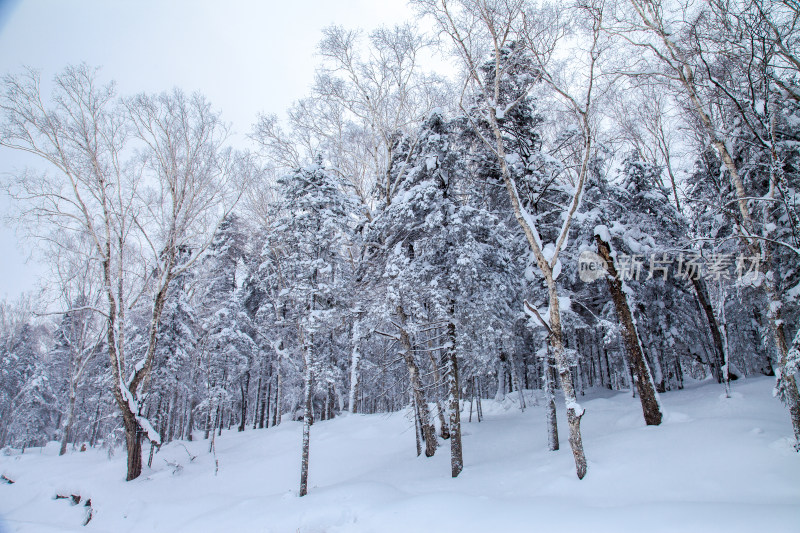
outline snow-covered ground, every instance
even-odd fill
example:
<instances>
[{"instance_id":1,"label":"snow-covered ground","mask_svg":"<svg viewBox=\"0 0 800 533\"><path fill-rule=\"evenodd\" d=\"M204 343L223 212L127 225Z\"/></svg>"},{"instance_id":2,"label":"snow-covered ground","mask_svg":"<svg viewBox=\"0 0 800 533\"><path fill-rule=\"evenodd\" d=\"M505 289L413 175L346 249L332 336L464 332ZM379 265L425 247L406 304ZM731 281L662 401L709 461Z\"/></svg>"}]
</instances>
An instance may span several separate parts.
<instances>
[{"instance_id":1,"label":"snow-covered ground","mask_svg":"<svg viewBox=\"0 0 800 533\"><path fill-rule=\"evenodd\" d=\"M205 441L167 444L156 456L152 467L134 482L124 482L124 450L109 459L102 449L58 457L56 445L0 458L0 472L17 481L14 485L0 484L0 513L9 531L134 531L403 532L638 532L800 532L800 455L791 451L789 418L783 406L771 396L771 377L735 382L731 399L714 383L692 384L686 390L661 395L666 417L661 427L644 427L639 402L626 393L594 391L580 401L587 411L581 428L590 469L584 481L577 480L567 440L562 404L558 404L561 451L547 452L543 409L534 405L521 414L512 395L502 404L484 400L485 421L464 423L464 472L456 479L450 478L449 451L446 441L433 458L416 457L413 426L405 414L344 416L312 426L309 496L298 498L301 425L292 421L264 431L226 432L217 441L218 475ZM76 493L91 499L95 514L88 526L81 526L87 508L52 499L56 493ZM167 461L184 466L177 474ZM191 462L184 446L198 458Z\"/></svg>"}]
</instances>

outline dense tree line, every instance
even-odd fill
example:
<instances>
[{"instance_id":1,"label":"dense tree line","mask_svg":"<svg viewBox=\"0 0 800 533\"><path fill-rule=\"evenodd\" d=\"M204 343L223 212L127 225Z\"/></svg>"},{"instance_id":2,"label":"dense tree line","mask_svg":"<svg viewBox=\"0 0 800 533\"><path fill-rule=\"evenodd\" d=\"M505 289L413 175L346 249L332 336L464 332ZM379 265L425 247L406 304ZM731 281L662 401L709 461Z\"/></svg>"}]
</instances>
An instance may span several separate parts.
<instances>
[{"instance_id":1,"label":"dense tree line","mask_svg":"<svg viewBox=\"0 0 800 533\"><path fill-rule=\"evenodd\" d=\"M367 36L332 26L320 44L321 65L311 94L290 108L287 121L261 115L251 133L255 152L234 151L218 114L201 96L170 93L119 98L89 66L70 67L56 77L53 96L47 99L35 70L2 78L0 145L32 152L51 166L46 170L25 170L5 182L31 235L41 240L51 272L46 313L27 299L0 307L0 446L23 448L59 439L62 447L126 444L129 480L142 472L142 440L149 441L149 461L165 441L207 438L211 449L223 429L266 429L288 419L303 421L301 495L306 494L313 423L349 414L409 410L413 415L418 455L433 456L443 443L450 447L453 478L463 469L462 416L483 399L544 403L551 450L558 449L555 392L563 396L577 476L585 476L592 443L582 441L580 397L592 387L631 391L641 402L644 424L661 424L660 393L682 389L687 379L715 379L728 391L734 380L752 375L772 375L800 443L800 403L795 377L800 360L799 295L800 101L797 6L790 2L743 0L682 4L649 0L536 4L520 0L414 0L413 4L435 28L440 40L427 38L411 25L380 29ZM449 80L425 70L421 57L447 49L460 74Z\"/></svg>"}]
</instances>

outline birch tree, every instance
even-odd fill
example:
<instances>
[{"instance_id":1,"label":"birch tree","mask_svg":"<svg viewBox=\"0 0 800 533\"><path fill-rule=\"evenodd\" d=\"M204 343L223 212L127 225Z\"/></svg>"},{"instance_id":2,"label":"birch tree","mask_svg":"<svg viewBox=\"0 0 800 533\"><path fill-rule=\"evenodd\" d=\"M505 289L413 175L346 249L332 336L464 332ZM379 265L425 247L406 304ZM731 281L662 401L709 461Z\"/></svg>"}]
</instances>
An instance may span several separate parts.
<instances>
[{"instance_id":1,"label":"birch tree","mask_svg":"<svg viewBox=\"0 0 800 533\"><path fill-rule=\"evenodd\" d=\"M791 203L785 201L786 177L783 168L786 158L792 157L784 141L792 137L782 116L794 114L787 106L794 107L798 100L791 78L800 70L800 62L790 44L797 42L797 7L788 2L767 3L757 0L742 2L712 2L698 7L654 0L631 0L621 7L609 31L631 45L638 53L637 69L660 81L682 98L687 116L699 134L700 140L715 150L734 192L730 207L724 205L723 211L733 221L738 238L745 252L760 258L761 277L758 282L767 298L766 310L778 359L776 392L788 406L796 441L800 451L800 396L794 376L800 356L800 330L789 332L782 314L787 306L787 280L780 278L781 262L777 257L788 250L795 261L798 255L796 243L784 236L794 234L797 218ZM768 187L762 191L748 178L757 174L747 168L747 159L740 157L754 143L765 155ZM792 227L784 233L785 219Z\"/></svg>"},{"instance_id":2,"label":"birch tree","mask_svg":"<svg viewBox=\"0 0 800 533\"><path fill-rule=\"evenodd\" d=\"M177 249L184 245L201 252L221 215L230 209L237 198L229 187L235 180L253 173L252 165L223 148L227 132L218 115L200 95L187 97L179 91L153 96L142 95L119 102L113 83L102 85L95 68L82 65L69 67L55 77L52 98L42 95L40 73L29 69L20 75L6 75L2 82L0 145L30 153L49 164L49 172L26 171L13 176L8 187L25 217L36 223L35 228L86 234L93 245L91 258L100 264L105 304L101 312L107 321L106 344L111 365L114 398L122 416L128 457L126 480L136 479L142 472L141 436L159 444L161 438L141 413L141 386L152 370L159 320L170 283L176 274ZM150 299L146 347L140 359L131 361L126 329L127 311L143 299Z\"/></svg>"},{"instance_id":3,"label":"birch tree","mask_svg":"<svg viewBox=\"0 0 800 533\"><path fill-rule=\"evenodd\" d=\"M603 14L601 5L585 4L568 8L574 28L581 22L586 25L588 44L584 50L578 44L573 51L584 58L582 79L568 79L554 65L553 54L571 29L553 5L536 9L522 1L462 0L452 3L445 0L416 0L415 4L421 12L432 17L441 31L450 38L466 74L465 88L483 96L483 102L478 111L481 117L489 126L489 134L482 139L496 156L515 217L524 233L548 291L550 340L566 404L571 446L575 461L577 475L581 480L586 474L586 463L579 424L584 413L576 398L561 325L559 291L556 283L559 254L566 245L573 216L579 208L594 141L593 94L596 75L595 69L602 50L600 30ZM502 94L501 85L513 63L503 56L510 50L531 54L535 70L529 73L528 88L541 81L566 105L579 128L581 139L577 166L570 167L570 175L565 180L571 188L570 200L563 210L563 224L554 242L545 244L540 237L537 221L522 204L516 183L509 168L515 159L506 153L502 122L507 114L525 97L526 92L510 100ZM488 57L493 65L487 74L481 67Z\"/></svg>"}]
</instances>

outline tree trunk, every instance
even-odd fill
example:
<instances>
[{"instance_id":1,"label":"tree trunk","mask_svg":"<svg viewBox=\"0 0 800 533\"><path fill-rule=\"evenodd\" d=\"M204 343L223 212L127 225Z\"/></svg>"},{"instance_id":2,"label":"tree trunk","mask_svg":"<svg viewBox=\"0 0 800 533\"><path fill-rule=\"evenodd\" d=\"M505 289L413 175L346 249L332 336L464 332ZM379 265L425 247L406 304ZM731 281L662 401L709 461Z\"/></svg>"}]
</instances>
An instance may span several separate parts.
<instances>
[{"instance_id":1,"label":"tree trunk","mask_svg":"<svg viewBox=\"0 0 800 533\"><path fill-rule=\"evenodd\" d=\"M447 376L450 416L451 477L457 477L463 469L463 463L461 433L460 418L460 395L456 346L456 328L454 323L450 322L447 326L448 338L448 347L446 351L447 363L448 367Z\"/></svg>"},{"instance_id":2,"label":"tree trunk","mask_svg":"<svg viewBox=\"0 0 800 533\"><path fill-rule=\"evenodd\" d=\"M125 430L127 454L127 473L126 482L135 479L141 475L143 465L142 462L142 456L141 435L138 423L132 413L128 412L123 412L123 423Z\"/></svg>"},{"instance_id":3,"label":"tree trunk","mask_svg":"<svg viewBox=\"0 0 800 533\"><path fill-rule=\"evenodd\" d=\"M658 398L650 371L645 360L635 323L626 297L623 291L622 282L619 278L611 254L609 244L596 235L595 237L598 248L599 254L605 261L608 274L606 278L609 290L621 325L630 364L636 377L636 381L646 425L659 425L662 419L662 415Z\"/></svg>"},{"instance_id":4,"label":"tree trunk","mask_svg":"<svg viewBox=\"0 0 800 533\"><path fill-rule=\"evenodd\" d=\"M511 374L513 386L516 390L518 394L519 402L521 411L525 412L524 411L526 407L524 396L524 392L521 385L516 366L514 357L512 352L509 352L508 359L508 363L510 367Z\"/></svg>"},{"instance_id":5,"label":"tree trunk","mask_svg":"<svg viewBox=\"0 0 800 533\"><path fill-rule=\"evenodd\" d=\"M497 369L497 388L494 400L500 402L504 400L507 388L506 380L507 376L505 354L501 351L499 358Z\"/></svg>"},{"instance_id":6,"label":"tree trunk","mask_svg":"<svg viewBox=\"0 0 800 533\"><path fill-rule=\"evenodd\" d=\"M94 447L97 441L99 431L100 419L100 406L99 403L96 409L95 420L93 426L90 442L90 447Z\"/></svg>"},{"instance_id":7,"label":"tree trunk","mask_svg":"<svg viewBox=\"0 0 800 533\"><path fill-rule=\"evenodd\" d=\"M428 345L429 352L428 353L432 368L434 379L435 387L434 387L437 412L440 424L440 434L441 438L446 440L450 438L450 433L447 421L445 417L445 410L441 396L441 389L442 381L438 362L432 349L432 344L429 340Z\"/></svg>"},{"instance_id":8,"label":"tree trunk","mask_svg":"<svg viewBox=\"0 0 800 533\"><path fill-rule=\"evenodd\" d=\"M309 453L310 439L310 429L312 422L312 394L313 378L310 360L309 347L303 346L305 370L304 373L304 410L301 465L301 474L299 496L305 496L308 491Z\"/></svg>"},{"instance_id":9,"label":"tree trunk","mask_svg":"<svg viewBox=\"0 0 800 533\"><path fill-rule=\"evenodd\" d=\"M167 429L163 442L171 442L172 439L175 432L175 427L177 424L177 418L176 413L178 410L178 399L179 384L176 379L175 386L170 404L170 407L167 419L166 429Z\"/></svg>"},{"instance_id":10,"label":"tree trunk","mask_svg":"<svg viewBox=\"0 0 800 533\"><path fill-rule=\"evenodd\" d=\"M780 301L773 283L768 279L764 282L768 297L768 318L773 330L773 335L779 356L776 389L780 398L788 408L795 438L795 450L800 452L800 396L794 374L797 370L797 365L800 358L800 330L795 336L790 350L785 337L784 322L782 318ZM790 365L790 358L794 360Z\"/></svg>"},{"instance_id":11,"label":"tree trunk","mask_svg":"<svg viewBox=\"0 0 800 533\"><path fill-rule=\"evenodd\" d=\"M433 457L438 444L436 438L434 425L431 423L428 408L420 378L418 367L413 356L413 347L410 337L405 329L400 328L400 337L403 349L401 354L405 361L408 371L411 387L419 412L421 427L426 446L425 453L426 457ZM401 325L405 325L407 318L402 308L398 307L398 313Z\"/></svg>"},{"instance_id":12,"label":"tree trunk","mask_svg":"<svg viewBox=\"0 0 800 533\"><path fill-rule=\"evenodd\" d=\"M263 419L263 401L262 380L262 376L263 372L260 372L258 380L255 398L256 402L254 409L252 429L258 429L259 418Z\"/></svg>"},{"instance_id":13,"label":"tree trunk","mask_svg":"<svg viewBox=\"0 0 800 533\"><path fill-rule=\"evenodd\" d=\"M357 319L353 325L352 338L353 347L351 355L350 386L348 402L348 408L352 414L358 413L358 404L357 400L359 392L360 382L360 362L361 358L360 345L360 325Z\"/></svg>"},{"instance_id":14,"label":"tree trunk","mask_svg":"<svg viewBox=\"0 0 800 533\"><path fill-rule=\"evenodd\" d=\"M545 398L546 417L548 437L548 449L556 452L559 448L559 442L557 424L557 417L554 390L554 362L550 355L550 346L548 342L546 357L542 361Z\"/></svg>"},{"instance_id":15,"label":"tree trunk","mask_svg":"<svg viewBox=\"0 0 800 533\"><path fill-rule=\"evenodd\" d=\"M68 415L61 443L59 454L60 456L66 454L67 446L74 421L76 397L74 390L70 390L69 400Z\"/></svg>"},{"instance_id":16,"label":"tree trunk","mask_svg":"<svg viewBox=\"0 0 800 533\"><path fill-rule=\"evenodd\" d=\"M192 394L192 398L189 402L189 407L188 418L185 429L186 439L191 442L193 440L194 418L194 411L196 407L195 399Z\"/></svg>"},{"instance_id":17,"label":"tree trunk","mask_svg":"<svg viewBox=\"0 0 800 533\"><path fill-rule=\"evenodd\" d=\"M568 361L563 344L559 302L554 279L551 276L546 280L548 284L550 309L550 324L551 332L550 339L561 385L565 400L569 430L569 440L576 466L576 473L579 479L585 477L587 470L587 465L582 443L580 428L580 421L584 413L577 400L572 382L572 377Z\"/></svg>"},{"instance_id":18,"label":"tree trunk","mask_svg":"<svg viewBox=\"0 0 800 533\"><path fill-rule=\"evenodd\" d=\"M423 439L422 434L422 426L421 428L419 409L417 404L415 395L412 392L411 397L412 408L414 409L415 434L416 446L416 451L418 457L422 454L422 449L421 444Z\"/></svg>"},{"instance_id":19,"label":"tree trunk","mask_svg":"<svg viewBox=\"0 0 800 533\"><path fill-rule=\"evenodd\" d=\"M699 276L691 278L698 302L703 310L707 320L715 349L716 358L714 367L716 379L719 384L723 382L722 368L725 364L726 358L725 350L717 319L712 305L711 304L707 288L703 279Z\"/></svg>"},{"instance_id":20,"label":"tree trunk","mask_svg":"<svg viewBox=\"0 0 800 533\"><path fill-rule=\"evenodd\" d=\"M482 390L480 380L477 380L477 390L476 407L476 411L478 422L481 422L483 418L482 405Z\"/></svg>"},{"instance_id":21,"label":"tree trunk","mask_svg":"<svg viewBox=\"0 0 800 533\"><path fill-rule=\"evenodd\" d=\"M272 381L271 379L267 382L267 386L264 392L265 396L261 401L261 408L259 418L259 429L263 429L265 426L269 428L269 419L271 411L271 405L270 405L272 393Z\"/></svg>"},{"instance_id":22,"label":"tree trunk","mask_svg":"<svg viewBox=\"0 0 800 533\"><path fill-rule=\"evenodd\" d=\"M275 401L274 411L273 418L273 426L281 424L281 415L282 417L281 408L282 380L282 376L280 366L277 369L277 379Z\"/></svg>"},{"instance_id":23,"label":"tree trunk","mask_svg":"<svg viewBox=\"0 0 800 533\"><path fill-rule=\"evenodd\" d=\"M334 418L336 411L335 407L336 393L335 388L333 382L329 382L327 389L326 407L327 413L327 419L330 420Z\"/></svg>"},{"instance_id":24,"label":"tree trunk","mask_svg":"<svg viewBox=\"0 0 800 533\"><path fill-rule=\"evenodd\" d=\"M247 415L249 390L250 378L250 372L246 371L244 383L240 383L241 401L241 417L240 424L237 431L241 432L245 430L246 421Z\"/></svg>"}]
</instances>

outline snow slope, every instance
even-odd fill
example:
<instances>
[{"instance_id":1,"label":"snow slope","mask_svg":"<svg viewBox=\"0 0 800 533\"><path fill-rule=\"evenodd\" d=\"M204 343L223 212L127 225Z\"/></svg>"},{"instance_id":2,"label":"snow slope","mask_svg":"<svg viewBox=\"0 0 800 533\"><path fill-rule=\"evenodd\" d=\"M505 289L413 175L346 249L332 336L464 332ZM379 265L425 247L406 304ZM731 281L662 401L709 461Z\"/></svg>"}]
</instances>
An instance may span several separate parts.
<instances>
[{"instance_id":1,"label":"snow slope","mask_svg":"<svg viewBox=\"0 0 800 533\"><path fill-rule=\"evenodd\" d=\"M791 428L786 410L771 395L771 377L735 382L731 398L725 398L719 385L707 382L690 385L685 391L662 394L666 421L659 427L644 427L639 402L626 393L594 391L580 401L586 410L582 428L589 468L586 479L578 481L567 442L563 403L558 405L561 451L547 452L543 408L534 406L521 413L511 395L504 404L484 400L485 421L464 423L464 471L458 479L450 479L449 450L445 441L434 458L415 457L413 426L405 414L344 416L312 426L309 496L298 498L301 423L288 422L267 430L224 433L217 441L218 475L205 441L164 445L139 480L124 482L124 450L109 459L101 449L57 457L57 446L25 451L24 455L0 456L0 471L16 481L14 485L0 484L0 512L8 531L40 532L59 531L144 531L387 532L529 532L534 531L589 532L800 532L800 457L790 447ZM90 497L96 513L88 526L80 526L86 509L52 497L59 491ZM176 474L165 460L180 462L184 469ZM191 462L183 444L198 458Z\"/></svg>"}]
</instances>

